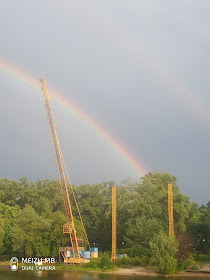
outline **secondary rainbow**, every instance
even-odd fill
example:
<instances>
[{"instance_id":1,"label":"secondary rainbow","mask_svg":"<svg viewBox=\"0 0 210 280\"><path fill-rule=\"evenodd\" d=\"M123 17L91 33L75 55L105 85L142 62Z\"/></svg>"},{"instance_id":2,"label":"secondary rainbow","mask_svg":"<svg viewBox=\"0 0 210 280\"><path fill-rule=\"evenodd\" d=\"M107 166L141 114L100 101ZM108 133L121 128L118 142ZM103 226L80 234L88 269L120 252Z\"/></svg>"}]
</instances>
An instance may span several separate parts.
<instances>
[{"instance_id":1,"label":"secondary rainbow","mask_svg":"<svg viewBox=\"0 0 210 280\"><path fill-rule=\"evenodd\" d=\"M120 157L134 170L136 174L140 177L144 176L148 171L124 145L115 137L100 124L95 121L93 117L92 117L78 106L74 104L71 100L63 95L59 92L49 87L50 96L61 105L69 111L95 131L115 152L117 152ZM36 77L9 63L3 60L0 60L0 69L4 72L32 87L41 92L39 85L39 81L38 77Z\"/></svg>"},{"instance_id":2,"label":"secondary rainbow","mask_svg":"<svg viewBox=\"0 0 210 280\"><path fill-rule=\"evenodd\" d=\"M157 77L162 84L167 87L169 96L171 94L173 94L177 100L178 98L188 109L188 110L192 112L194 116L202 122L208 129L210 132L210 115L208 110L206 107L198 97L197 94L187 87L175 74L172 70L167 68L162 61L159 60L157 56L153 55L151 51L147 48L143 46L142 41L138 41L135 36L122 27L117 21L115 22L112 18L108 16L104 13L96 6L87 1L83 1L82 5L75 1L74 6L78 11L76 12L80 15L82 14L83 19L85 18L92 21L96 27L102 29L112 37L112 44L113 42L117 43L118 47L123 49L136 63L137 58L145 67L145 71L149 70L153 77ZM65 8L65 13L73 5L68 3L65 6L64 3L61 7ZM85 24L83 23L87 21L83 21L82 20L80 24Z\"/></svg>"}]
</instances>

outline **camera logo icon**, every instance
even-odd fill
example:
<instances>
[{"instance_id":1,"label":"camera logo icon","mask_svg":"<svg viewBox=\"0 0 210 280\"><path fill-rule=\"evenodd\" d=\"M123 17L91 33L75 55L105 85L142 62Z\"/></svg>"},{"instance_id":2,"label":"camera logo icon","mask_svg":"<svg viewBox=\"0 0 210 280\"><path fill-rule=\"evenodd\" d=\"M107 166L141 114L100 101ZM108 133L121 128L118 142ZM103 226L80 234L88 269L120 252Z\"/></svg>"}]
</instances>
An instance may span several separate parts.
<instances>
[{"instance_id":1,"label":"camera logo icon","mask_svg":"<svg viewBox=\"0 0 210 280\"><path fill-rule=\"evenodd\" d=\"M10 261L10 267L12 271L17 271L18 267L18 259L16 257L12 257Z\"/></svg>"}]
</instances>

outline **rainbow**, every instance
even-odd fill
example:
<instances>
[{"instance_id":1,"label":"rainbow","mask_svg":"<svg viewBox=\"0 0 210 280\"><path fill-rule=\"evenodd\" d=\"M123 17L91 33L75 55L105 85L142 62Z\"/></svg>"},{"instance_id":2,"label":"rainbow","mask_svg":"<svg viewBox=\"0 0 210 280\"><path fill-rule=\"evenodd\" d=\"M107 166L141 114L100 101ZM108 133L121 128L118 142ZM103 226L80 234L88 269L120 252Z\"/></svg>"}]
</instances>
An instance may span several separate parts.
<instances>
[{"instance_id":1,"label":"rainbow","mask_svg":"<svg viewBox=\"0 0 210 280\"><path fill-rule=\"evenodd\" d=\"M65 108L79 119L98 134L120 157L134 170L138 177L144 176L148 171L122 143L108 131L100 124L96 122L92 116L73 103L70 99L66 97L59 92L49 87L49 91L51 98L52 98L63 107ZM6 61L0 59L0 70L6 73L19 81L21 81L37 90L41 93L41 90L39 84L39 79L32 75L15 66L10 64Z\"/></svg>"},{"instance_id":2,"label":"rainbow","mask_svg":"<svg viewBox=\"0 0 210 280\"><path fill-rule=\"evenodd\" d=\"M210 130L210 117L208 109L204 105L192 90L186 87L186 85L177 78L173 72L169 69L155 56L146 48L135 37L120 26L119 24L102 12L95 5L91 3L86 1L82 1L82 5L76 1L74 3L74 8L78 9L78 14L94 23L94 26L103 30L111 36L113 42L115 41L119 46L119 47L124 49L136 62L137 58L145 67L145 71L149 70L152 75L162 82L163 85L167 87L169 94L173 94L175 98L179 100L181 104L184 104L193 114L196 118L200 120L202 124ZM65 4L61 5L68 14L69 3ZM81 24L86 21L82 21Z\"/></svg>"}]
</instances>

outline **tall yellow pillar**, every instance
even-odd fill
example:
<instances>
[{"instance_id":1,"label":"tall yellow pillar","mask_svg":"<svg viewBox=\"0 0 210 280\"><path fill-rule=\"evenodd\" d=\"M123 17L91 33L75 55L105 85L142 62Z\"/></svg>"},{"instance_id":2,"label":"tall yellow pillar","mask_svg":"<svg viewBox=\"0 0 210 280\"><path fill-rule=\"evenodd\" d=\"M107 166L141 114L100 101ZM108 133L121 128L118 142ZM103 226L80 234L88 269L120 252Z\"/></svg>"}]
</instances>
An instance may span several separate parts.
<instances>
[{"instance_id":1,"label":"tall yellow pillar","mask_svg":"<svg viewBox=\"0 0 210 280\"><path fill-rule=\"evenodd\" d=\"M174 227L173 210L173 193L172 184L170 183L168 183L168 210L169 226L169 237L174 236Z\"/></svg>"},{"instance_id":2,"label":"tall yellow pillar","mask_svg":"<svg viewBox=\"0 0 210 280\"><path fill-rule=\"evenodd\" d=\"M112 189L112 252L111 259L114 263L116 260L116 249L117 251L116 244L116 186L113 186Z\"/></svg>"}]
</instances>

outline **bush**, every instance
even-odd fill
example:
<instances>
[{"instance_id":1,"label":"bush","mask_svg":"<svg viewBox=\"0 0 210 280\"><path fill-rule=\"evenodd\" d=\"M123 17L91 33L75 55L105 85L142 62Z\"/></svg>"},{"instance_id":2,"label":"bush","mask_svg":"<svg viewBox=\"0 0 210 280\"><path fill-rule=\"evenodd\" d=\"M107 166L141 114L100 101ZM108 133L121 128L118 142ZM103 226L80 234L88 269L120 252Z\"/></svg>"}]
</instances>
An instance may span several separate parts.
<instances>
[{"instance_id":1,"label":"bush","mask_svg":"<svg viewBox=\"0 0 210 280\"><path fill-rule=\"evenodd\" d=\"M112 269L114 268L114 264L111 262L111 259L109 255L105 253L103 253L102 255L101 253L100 260L100 267L104 270Z\"/></svg>"},{"instance_id":2,"label":"bush","mask_svg":"<svg viewBox=\"0 0 210 280\"><path fill-rule=\"evenodd\" d=\"M151 254L150 255L150 250L147 248L140 245L136 245L136 246L129 248L122 249L118 252L121 254L125 254L129 255L129 257L133 258L137 257L150 256Z\"/></svg>"},{"instance_id":3,"label":"bush","mask_svg":"<svg viewBox=\"0 0 210 280\"><path fill-rule=\"evenodd\" d=\"M127 257L123 257L116 260L116 265L119 267L125 267L129 265L129 258Z\"/></svg>"},{"instance_id":4,"label":"bush","mask_svg":"<svg viewBox=\"0 0 210 280\"><path fill-rule=\"evenodd\" d=\"M192 270L194 270L198 271L199 269L199 268L195 263L192 267Z\"/></svg>"},{"instance_id":5,"label":"bush","mask_svg":"<svg viewBox=\"0 0 210 280\"><path fill-rule=\"evenodd\" d=\"M95 259L91 259L89 263L84 264L84 267L94 269L100 269L101 268L100 259L101 258L97 258Z\"/></svg>"},{"instance_id":6,"label":"bush","mask_svg":"<svg viewBox=\"0 0 210 280\"><path fill-rule=\"evenodd\" d=\"M114 268L114 264L111 261L110 254L108 253L100 253L100 257L95 259L91 259L89 263L84 264L84 267L94 269L98 269L107 270L112 269Z\"/></svg>"},{"instance_id":7,"label":"bush","mask_svg":"<svg viewBox=\"0 0 210 280\"><path fill-rule=\"evenodd\" d=\"M171 274L175 272L177 267L177 262L175 258L166 254L166 256L161 258L159 262L159 268L161 273L166 274Z\"/></svg>"},{"instance_id":8,"label":"bush","mask_svg":"<svg viewBox=\"0 0 210 280\"><path fill-rule=\"evenodd\" d=\"M141 256L143 257L137 257L133 258L130 260L130 264L136 266L144 266L148 264L149 264L149 257L145 256Z\"/></svg>"},{"instance_id":9,"label":"bush","mask_svg":"<svg viewBox=\"0 0 210 280\"><path fill-rule=\"evenodd\" d=\"M152 254L152 256L151 260L157 265L158 265L159 269L162 274L171 274L175 272L177 268L177 261L175 257L177 250L177 245L178 245L175 239L176 238L168 237L165 233L161 232L157 235L156 235L150 245Z\"/></svg>"},{"instance_id":10,"label":"bush","mask_svg":"<svg viewBox=\"0 0 210 280\"><path fill-rule=\"evenodd\" d=\"M181 270L185 270L189 267L194 265L195 263L194 259L192 255L190 255L186 260L181 263L178 264L178 270L183 271Z\"/></svg>"},{"instance_id":11,"label":"bush","mask_svg":"<svg viewBox=\"0 0 210 280\"><path fill-rule=\"evenodd\" d=\"M5 261L10 260L11 256L9 255L0 255L0 261Z\"/></svg>"}]
</instances>

